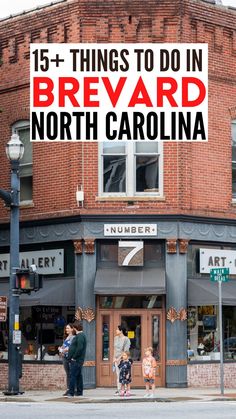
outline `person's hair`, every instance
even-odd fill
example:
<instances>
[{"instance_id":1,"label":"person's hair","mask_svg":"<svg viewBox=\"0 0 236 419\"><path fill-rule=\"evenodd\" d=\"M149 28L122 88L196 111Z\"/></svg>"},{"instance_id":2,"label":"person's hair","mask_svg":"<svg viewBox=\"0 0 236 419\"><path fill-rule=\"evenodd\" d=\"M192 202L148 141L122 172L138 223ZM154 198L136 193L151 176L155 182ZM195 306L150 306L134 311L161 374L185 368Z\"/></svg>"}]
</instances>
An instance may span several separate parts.
<instances>
[{"instance_id":1,"label":"person's hair","mask_svg":"<svg viewBox=\"0 0 236 419\"><path fill-rule=\"evenodd\" d=\"M125 353L129 359L130 355L130 352L129 351L126 351L122 352L122 358Z\"/></svg>"},{"instance_id":2,"label":"person's hair","mask_svg":"<svg viewBox=\"0 0 236 419\"><path fill-rule=\"evenodd\" d=\"M83 326L82 322L76 320L73 324L73 328L77 330L78 331L83 331Z\"/></svg>"},{"instance_id":3,"label":"person's hair","mask_svg":"<svg viewBox=\"0 0 236 419\"><path fill-rule=\"evenodd\" d=\"M66 339L68 335L66 331L66 327L69 326L72 330L72 334L76 334L74 332L74 327L72 323L68 323L64 328L63 339L64 341Z\"/></svg>"},{"instance_id":4,"label":"person's hair","mask_svg":"<svg viewBox=\"0 0 236 419\"><path fill-rule=\"evenodd\" d=\"M121 325L118 325L118 329L125 335L123 336L127 336L127 331L125 327Z\"/></svg>"},{"instance_id":5,"label":"person's hair","mask_svg":"<svg viewBox=\"0 0 236 419\"><path fill-rule=\"evenodd\" d=\"M145 349L145 353L147 351L151 352L152 355L153 353L153 348L152 347L148 347Z\"/></svg>"}]
</instances>

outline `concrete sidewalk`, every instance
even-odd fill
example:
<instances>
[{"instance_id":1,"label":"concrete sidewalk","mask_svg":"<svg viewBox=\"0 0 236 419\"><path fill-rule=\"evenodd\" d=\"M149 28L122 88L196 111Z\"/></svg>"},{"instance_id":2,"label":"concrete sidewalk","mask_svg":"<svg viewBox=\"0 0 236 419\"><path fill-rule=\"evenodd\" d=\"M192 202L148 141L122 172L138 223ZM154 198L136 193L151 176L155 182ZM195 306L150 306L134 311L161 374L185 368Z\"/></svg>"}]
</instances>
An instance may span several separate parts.
<instances>
[{"instance_id":1,"label":"concrete sidewalk","mask_svg":"<svg viewBox=\"0 0 236 419\"><path fill-rule=\"evenodd\" d=\"M185 388L183 389L157 388L155 394L155 398L151 399L147 398L143 398L145 391L144 389L131 389L131 397L122 397L114 395L114 388L97 388L95 389L89 389L84 391L83 397L75 397L71 399L64 398L62 395L63 391L49 391L45 390L39 391L27 391L23 394L15 396L6 396L2 393L0 393L0 402L12 402L10 401L19 402L52 402L75 403L93 403L140 402L159 402L198 401L217 401L221 400L236 401L236 389L225 389L225 394L221 397L220 389L204 388Z\"/></svg>"}]
</instances>

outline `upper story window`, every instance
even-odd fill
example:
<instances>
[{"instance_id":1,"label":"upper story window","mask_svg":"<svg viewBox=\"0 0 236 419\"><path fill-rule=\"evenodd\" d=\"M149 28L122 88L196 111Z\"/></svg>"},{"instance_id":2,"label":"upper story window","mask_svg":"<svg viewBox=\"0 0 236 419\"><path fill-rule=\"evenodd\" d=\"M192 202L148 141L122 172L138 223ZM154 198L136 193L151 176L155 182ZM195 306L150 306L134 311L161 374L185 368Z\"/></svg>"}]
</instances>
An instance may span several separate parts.
<instances>
[{"instance_id":1,"label":"upper story window","mask_svg":"<svg viewBox=\"0 0 236 419\"><path fill-rule=\"evenodd\" d=\"M236 199L236 121L235 119L232 123L232 195L233 199Z\"/></svg>"},{"instance_id":2,"label":"upper story window","mask_svg":"<svg viewBox=\"0 0 236 419\"><path fill-rule=\"evenodd\" d=\"M33 191L33 187L32 164L32 144L30 141L30 128L29 121L20 121L15 123L12 128L13 132L15 132L19 135L20 139L24 145L24 154L22 159L20 162L20 168L19 172L20 176L20 202L27 202L32 201Z\"/></svg>"},{"instance_id":3,"label":"upper story window","mask_svg":"<svg viewBox=\"0 0 236 419\"><path fill-rule=\"evenodd\" d=\"M162 144L158 142L123 142L105 142L100 144L100 195L105 196L125 196L129 197L138 196L162 196Z\"/></svg>"}]
</instances>

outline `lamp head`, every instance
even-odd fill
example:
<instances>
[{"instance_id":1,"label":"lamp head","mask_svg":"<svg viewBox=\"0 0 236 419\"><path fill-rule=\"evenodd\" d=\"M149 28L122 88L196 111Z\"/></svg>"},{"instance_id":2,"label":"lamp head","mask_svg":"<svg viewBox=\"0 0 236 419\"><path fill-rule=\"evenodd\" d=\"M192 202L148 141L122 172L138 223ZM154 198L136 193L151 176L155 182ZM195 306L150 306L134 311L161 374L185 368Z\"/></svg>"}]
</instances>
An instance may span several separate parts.
<instances>
[{"instance_id":1,"label":"lamp head","mask_svg":"<svg viewBox=\"0 0 236 419\"><path fill-rule=\"evenodd\" d=\"M19 137L18 134L14 133L11 137L11 140L7 143L6 148L6 154L9 160L12 161L19 161L22 159L24 152L24 146Z\"/></svg>"}]
</instances>

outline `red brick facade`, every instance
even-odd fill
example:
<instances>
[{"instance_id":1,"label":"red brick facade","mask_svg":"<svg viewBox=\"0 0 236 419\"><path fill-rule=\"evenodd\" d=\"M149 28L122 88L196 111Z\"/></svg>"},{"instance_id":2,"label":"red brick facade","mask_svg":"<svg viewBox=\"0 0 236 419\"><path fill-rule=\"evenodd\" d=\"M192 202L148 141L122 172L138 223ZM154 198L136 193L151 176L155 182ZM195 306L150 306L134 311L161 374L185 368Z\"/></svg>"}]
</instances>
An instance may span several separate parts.
<instances>
[{"instance_id":1,"label":"red brick facade","mask_svg":"<svg viewBox=\"0 0 236 419\"><path fill-rule=\"evenodd\" d=\"M231 120L236 117L236 90L235 67L236 45L236 11L214 5L210 2L198 0L149 0L144 2L139 0L95 2L91 0L72 0L5 20L0 23L0 47L1 61L0 72L1 142L0 146L1 166L1 188L9 189L9 169L5 156L4 147L10 137L12 124L17 121L29 118L29 42L36 42L207 42L209 46L209 142L205 144L164 144L164 198L137 200L132 208L125 199L98 199L98 175L97 146L88 144L33 144L33 207L22 209L21 219L33 219L72 215L83 213L109 213L140 214L144 213L169 214L191 214L227 218L235 218L236 210L232 203L231 184ZM84 209L78 209L75 199L76 185L83 185L85 196ZM0 220L6 223L9 219L9 214L0 201Z\"/></svg>"}]
</instances>

